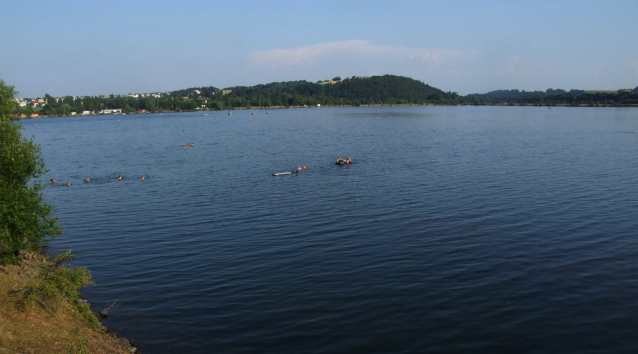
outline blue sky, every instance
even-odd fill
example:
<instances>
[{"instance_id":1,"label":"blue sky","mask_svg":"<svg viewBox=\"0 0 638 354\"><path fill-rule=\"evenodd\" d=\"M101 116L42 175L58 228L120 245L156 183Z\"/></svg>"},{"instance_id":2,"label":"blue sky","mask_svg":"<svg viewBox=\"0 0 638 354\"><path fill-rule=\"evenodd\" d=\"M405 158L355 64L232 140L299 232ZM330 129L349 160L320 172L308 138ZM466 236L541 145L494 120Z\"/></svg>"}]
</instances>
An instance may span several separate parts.
<instances>
[{"instance_id":1,"label":"blue sky","mask_svg":"<svg viewBox=\"0 0 638 354\"><path fill-rule=\"evenodd\" d=\"M638 1L396 1L161 1L22 1L0 0L0 79L15 86L21 97L79 95L120 94L167 91L198 86L224 87L294 80L315 81L339 76L343 77L391 74L411 77L443 90L467 94L502 89L543 90L548 88L605 89L634 88L638 83Z\"/></svg>"}]
</instances>

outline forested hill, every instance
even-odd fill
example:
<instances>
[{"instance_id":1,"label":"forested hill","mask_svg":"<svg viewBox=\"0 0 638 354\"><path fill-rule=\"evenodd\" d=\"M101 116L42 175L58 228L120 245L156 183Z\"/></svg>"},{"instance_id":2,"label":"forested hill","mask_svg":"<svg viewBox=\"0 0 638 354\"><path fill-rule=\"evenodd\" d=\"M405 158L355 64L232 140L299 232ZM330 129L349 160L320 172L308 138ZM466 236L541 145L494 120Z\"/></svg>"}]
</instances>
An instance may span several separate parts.
<instances>
[{"instance_id":1,"label":"forested hill","mask_svg":"<svg viewBox=\"0 0 638 354\"><path fill-rule=\"evenodd\" d=\"M386 105L407 104L463 104L462 97L453 92L445 92L410 78L391 75L367 77L353 77L342 80L337 77L332 80L315 83L304 81L276 82L248 87L240 86L227 88L222 90L212 86L204 87L193 87L165 93L143 94L86 96L76 97L68 96L59 98L46 94L43 100L23 99L22 106L17 105L12 113L28 117L34 114L50 116L60 116L86 114L111 114L113 109L123 113L146 112L158 112L231 109L238 108L267 107L340 106L348 105L353 106L382 104Z\"/></svg>"},{"instance_id":2,"label":"forested hill","mask_svg":"<svg viewBox=\"0 0 638 354\"><path fill-rule=\"evenodd\" d=\"M470 94L465 97L470 98L475 97L489 99L500 99L504 100L513 99L519 99L523 98L527 96L533 96L542 97L569 93L576 95L584 94L586 92L583 90L573 90L573 89L568 92L562 89L551 89L551 88L544 91L520 91L516 89L512 90L499 90L493 91L483 94Z\"/></svg>"},{"instance_id":3,"label":"forested hill","mask_svg":"<svg viewBox=\"0 0 638 354\"><path fill-rule=\"evenodd\" d=\"M167 112L205 110L219 110L241 108L295 107L382 105L413 104L455 105L459 104L476 105L597 106L638 107L638 88L613 91L594 91L551 89L544 91L499 90L483 94L472 94L460 97L456 92L444 92L420 81L405 77L390 75L366 77L335 78L331 81L322 81L315 83L304 81L276 82L248 87L243 86L231 87L221 90L213 86L203 87L195 87L164 93L149 94L109 95L72 97L68 96L60 98L45 94L44 99L21 99L11 113L28 117L33 115L60 116L87 114L111 114L113 109L123 113Z\"/></svg>"},{"instance_id":4,"label":"forested hill","mask_svg":"<svg viewBox=\"0 0 638 354\"><path fill-rule=\"evenodd\" d=\"M191 98L210 97L214 103L215 108L255 106L266 107L270 106L335 105L401 104L416 103L455 104L460 97L455 93L447 93L416 80L410 78L391 75L364 77L355 77L327 82L313 83L305 81L276 82L248 87L244 86L228 87L214 95L208 94L213 87L195 88L170 92L170 96Z\"/></svg>"},{"instance_id":5,"label":"forested hill","mask_svg":"<svg viewBox=\"0 0 638 354\"><path fill-rule=\"evenodd\" d=\"M211 97L215 93L219 91L219 89L210 85L209 87L204 87L194 88L196 87L174 91L169 93L171 97L179 97L192 96ZM199 90L199 93L195 92Z\"/></svg>"},{"instance_id":6,"label":"forested hill","mask_svg":"<svg viewBox=\"0 0 638 354\"><path fill-rule=\"evenodd\" d=\"M581 106L638 106L638 86L634 89L626 89L603 91L567 90L557 89L549 89L545 91L536 91L502 90L493 91L483 94L471 94L464 97L464 103L474 105L498 105L502 104L515 105L538 105L545 106L558 105Z\"/></svg>"},{"instance_id":7,"label":"forested hill","mask_svg":"<svg viewBox=\"0 0 638 354\"><path fill-rule=\"evenodd\" d=\"M451 93L447 93L416 80L410 78L391 75L385 75L366 78L354 77L322 84L304 81L278 82L247 87L243 86L229 87L224 90L231 90L231 94L250 100L271 99L282 94L310 98L319 103L332 104L377 104L438 102L442 100L453 99L456 95Z\"/></svg>"}]
</instances>

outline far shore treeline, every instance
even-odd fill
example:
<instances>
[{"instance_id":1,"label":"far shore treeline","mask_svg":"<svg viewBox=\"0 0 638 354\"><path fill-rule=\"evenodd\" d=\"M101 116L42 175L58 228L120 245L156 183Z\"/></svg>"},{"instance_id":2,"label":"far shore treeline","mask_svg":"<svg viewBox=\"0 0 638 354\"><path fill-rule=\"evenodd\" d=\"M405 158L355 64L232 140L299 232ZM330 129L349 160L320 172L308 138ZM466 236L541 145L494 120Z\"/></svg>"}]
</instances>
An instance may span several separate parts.
<instances>
[{"instance_id":1,"label":"far shore treeline","mask_svg":"<svg viewBox=\"0 0 638 354\"><path fill-rule=\"evenodd\" d=\"M306 81L276 82L248 87L240 86L223 89L212 87L197 87L164 93L71 97L54 97L48 94L41 98L23 100L14 110L14 114L29 117L33 115L60 116L108 113L121 113L133 113L264 108L335 106L404 105L506 105L618 107L638 106L638 88L613 91L594 91L551 89L540 91L500 90L482 94L470 94L463 97L455 92L446 92L410 78L391 75L383 76L340 78L313 83Z\"/></svg>"}]
</instances>

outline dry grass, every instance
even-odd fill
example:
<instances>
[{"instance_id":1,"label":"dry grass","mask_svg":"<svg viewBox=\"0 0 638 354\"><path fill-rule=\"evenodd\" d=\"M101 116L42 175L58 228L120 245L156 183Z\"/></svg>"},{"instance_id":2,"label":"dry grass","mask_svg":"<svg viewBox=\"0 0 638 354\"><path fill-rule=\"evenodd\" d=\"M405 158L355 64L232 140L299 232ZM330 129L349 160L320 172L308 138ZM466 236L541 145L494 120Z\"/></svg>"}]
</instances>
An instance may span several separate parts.
<instances>
[{"instance_id":1,"label":"dry grass","mask_svg":"<svg viewBox=\"0 0 638 354\"><path fill-rule=\"evenodd\" d=\"M22 301L16 294L26 285L28 281L36 277L43 266L47 264L51 265L51 261L41 255L34 253L26 256L21 265L0 266L0 354L13 353L130 353L128 342L113 335L105 333L97 322L88 320L86 316L96 316L86 310L84 314L80 312L81 308L67 300L61 301L53 312L43 304Z\"/></svg>"}]
</instances>

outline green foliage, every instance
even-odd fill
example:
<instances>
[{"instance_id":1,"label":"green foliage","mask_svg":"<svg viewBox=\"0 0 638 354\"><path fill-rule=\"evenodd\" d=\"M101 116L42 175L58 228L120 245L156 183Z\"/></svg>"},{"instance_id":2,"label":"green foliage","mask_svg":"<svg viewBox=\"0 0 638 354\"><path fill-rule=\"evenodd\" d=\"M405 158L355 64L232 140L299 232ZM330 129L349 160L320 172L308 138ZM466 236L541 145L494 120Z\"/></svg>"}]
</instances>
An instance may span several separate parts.
<instances>
[{"instance_id":1,"label":"green foliage","mask_svg":"<svg viewBox=\"0 0 638 354\"><path fill-rule=\"evenodd\" d=\"M99 332L103 330L99 319L95 313L93 312L88 304L83 302L76 302L76 307L78 311L82 316L85 320L89 327L95 331Z\"/></svg>"},{"instance_id":2,"label":"green foliage","mask_svg":"<svg viewBox=\"0 0 638 354\"><path fill-rule=\"evenodd\" d=\"M367 78L352 77L333 84L322 85L305 81L276 82L248 87L240 86L229 88L231 95L216 96L215 100L221 100L232 107L236 107L237 99L245 98L253 106L293 106L308 105L313 106L317 104L328 105L396 104L400 102L406 104L432 103L437 104L455 104L462 103L462 99L455 93L450 92L446 93L423 83L409 78L391 75L386 75Z\"/></svg>"},{"instance_id":3,"label":"green foliage","mask_svg":"<svg viewBox=\"0 0 638 354\"><path fill-rule=\"evenodd\" d=\"M304 81L275 82L247 87L241 86L225 88L231 92L226 94L214 87L196 87L174 91L157 96L135 97L111 95L107 97L64 97L57 100L46 93L44 107L37 106L33 107L33 112L41 111L48 116L67 115L74 111L80 114L85 110L97 112L103 109L121 108L124 113L132 113L144 109L149 112L190 111L202 109L217 110L253 107L264 107L317 106L365 105L380 104L388 105L403 104L432 104L455 105L459 104L480 105L565 105L578 106L613 105L617 106L638 105L638 88L631 90L621 90L617 93L588 93L582 90L549 89L542 91L499 90L486 93L461 96L454 92L445 92L414 79L392 75L367 77L333 78L334 83L326 84L331 80L320 80L316 83ZM19 108L13 111L19 113Z\"/></svg>"},{"instance_id":4,"label":"green foliage","mask_svg":"<svg viewBox=\"0 0 638 354\"><path fill-rule=\"evenodd\" d=\"M74 255L72 255L70 247L64 251L59 253L53 257L53 259L54 263L59 265L65 263L67 263L74 259Z\"/></svg>"},{"instance_id":5,"label":"green foliage","mask_svg":"<svg viewBox=\"0 0 638 354\"><path fill-rule=\"evenodd\" d=\"M20 297L28 303L38 303L51 312L54 312L62 301L67 299L75 303L79 296L79 289L92 284L90 271L85 268L79 268L71 269L61 266L44 266L37 277L29 281L25 287L20 292Z\"/></svg>"},{"instance_id":6,"label":"green foliage","mask_svg":"<svg viewBox=\"0 0 638 354\"><path fill-rule=\"evenodd\" d=\"M80 336L77 342L78 343L68 344L67 347L68 354L88 354L89 352L88 345L87 347L86 340L82 337Z\"/></svg>"},{"instance_id":7,"label":"green foliage","mask_svg":"<svg viewBox=\"0 0 638 354\"><path fill-rule=\"evenodd\" d=\"M15 103L13 99L15 92L12 86L8 86L0 79L0 263L15 263L17 252L50 240L61 234L63 227L58 224L58 219L51 217L55 207L45 203L41 192L44 187L40 182L29 182L33 178L37 178L46 172L43 160L40 155L39 146L23 138L20 132L22 126L16 123L9 117L9 113L14 109Z\"/></svg>"},{"instance_id":8,"label":"green foliage","mask_svg":"<svg viewBox=\"0 0 638 354\"><path fill-rule=\"evenodd\" d=\"M538 91L500 90L494 91L484 94L474 94L468 95L464 98L468 104L493 104L498 105L502 104L513 105L517 104L522 105L551 106L561 105L574 107L581 106L617 106L638 105L638 92L634 92L630 90L620 90L616 93L610 92L595 92L591 93L581 90L573 90L568 91L560 89L550 89L543 91Z\"/></svg>"}]
</instances>

